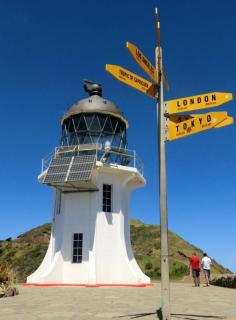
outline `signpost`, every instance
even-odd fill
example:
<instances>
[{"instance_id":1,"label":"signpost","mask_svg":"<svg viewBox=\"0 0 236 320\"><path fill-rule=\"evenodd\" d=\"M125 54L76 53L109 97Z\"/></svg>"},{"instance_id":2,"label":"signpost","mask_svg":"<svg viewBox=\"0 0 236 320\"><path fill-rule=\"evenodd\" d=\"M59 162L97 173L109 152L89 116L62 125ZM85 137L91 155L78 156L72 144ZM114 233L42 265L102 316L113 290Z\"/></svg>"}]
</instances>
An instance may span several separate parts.
<instances>
[{"instance_id":1,"label":"signpost","mask_svg":"<svg viewBox=\"0 0 236 320\"><path fill-rule=\"evenodd\" d=\"M213 128L220 128L229 125L233 123L233 118L228 116L226 112L211 112L203 114L185 114L177 115L179 113L215 107L232 100L234 96L230 93L213 92L171 100L164 102L163 91L163 83L168 91L169 87L166 74L163 69L162 56L162 51L160 43L160 23L158 17L157 7L155 10L157 39L157 46L155 52L156 68L136 46L129 42L126 45L133 58L143 70L147 73L154 83L150 82L143 78L119 66L107 64L105 69L118 80L148 95L156 100L158 137L159 177L160 203L161 257L161 293L162 297L161 308L162 320L171 320L170 304L168 248L168 233L167 210L166 183L166 174L165 145L166 141L171 141Z\"/></svg>"},{"instance_id":2,"label":"signpost","mask_svg":"<svg viewBox=\"0 0 236 320\"><path fill-rule=\"evenodd\" d=\"M159 99L157 99L156 110L158 116L157 120L158 136L159 154L158 152L159 160L159 184L160 206L160 230L161 250L160 254L161 266L161 312L163 320L171 320L170 301L170 295L169 272L169 261L168 238L168 230L167 207L166 182L166 163L165 140L166 131L165 122L165 116L164 118L165 110L163 92L163 68L162 51L160 41L161 38L160 33L160 25L157 8L155 8L156 27L157 37L157 46L155 51L156 63L156 67L159 73Z\"/></svg>"}]
</instances>

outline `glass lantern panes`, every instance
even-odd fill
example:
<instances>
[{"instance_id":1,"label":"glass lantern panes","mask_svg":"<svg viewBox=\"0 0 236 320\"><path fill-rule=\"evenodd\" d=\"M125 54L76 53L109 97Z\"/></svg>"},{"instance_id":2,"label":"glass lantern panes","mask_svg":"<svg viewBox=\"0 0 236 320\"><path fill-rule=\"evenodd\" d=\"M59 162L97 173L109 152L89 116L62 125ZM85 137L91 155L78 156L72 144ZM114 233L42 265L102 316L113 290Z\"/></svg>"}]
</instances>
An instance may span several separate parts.
<instances>
[{"instance_id":1,"label":"glass lantern panes","mask_svg":"<svg viewBox=\"0 0 236 320\"><path fill-rule=\"evenodd\" d=\"M108 140L111 146L120 149L126 149L127 144L126 137L126 126L124 122L120 119L114 116L98 113L80 113L72 116L64 121L62 128L61 146L66 146L82 144L100 144L104 145ZM123 160L122 156L118 156L116 162L123 165ZM107 162L111 162L109 158Z\"/></svg>"}]
</instances>

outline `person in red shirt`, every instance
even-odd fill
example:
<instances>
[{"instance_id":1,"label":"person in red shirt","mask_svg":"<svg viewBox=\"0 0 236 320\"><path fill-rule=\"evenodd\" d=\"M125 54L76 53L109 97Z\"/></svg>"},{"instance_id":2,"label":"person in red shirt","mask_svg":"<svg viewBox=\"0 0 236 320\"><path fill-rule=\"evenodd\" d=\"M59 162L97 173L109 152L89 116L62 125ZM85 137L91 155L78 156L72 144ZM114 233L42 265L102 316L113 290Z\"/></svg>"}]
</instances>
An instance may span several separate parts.
<instances>
[{"instance_id":1,"label":"person in red shirt","mask_svg":"<svg viewBox=\"0 0 236 320\"><path fill-rule=\"evenodd\" d=\"M192 271L192 276L194 281L194 285L196 286L200 286L200 258L195 254L197 253L193 253L191 258L189 260L189 269L193 270Z\"/></svg>"}]
</instances>

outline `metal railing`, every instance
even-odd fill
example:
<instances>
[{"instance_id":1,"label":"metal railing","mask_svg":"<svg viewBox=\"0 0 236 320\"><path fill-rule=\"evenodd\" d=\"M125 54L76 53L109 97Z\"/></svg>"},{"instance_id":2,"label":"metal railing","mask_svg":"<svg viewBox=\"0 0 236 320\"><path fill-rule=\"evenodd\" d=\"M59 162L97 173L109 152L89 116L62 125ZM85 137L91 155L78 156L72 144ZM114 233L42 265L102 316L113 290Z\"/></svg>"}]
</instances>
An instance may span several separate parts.
<instances>
[{"instance_id":1,"label":"metal railing","mask_svg":"<svg viewBox=\"0 0 236 320\"><path fill-rule=\"evenodd\" d=\"M122 149L117 147L112 147L107 148L100 144L80 144L82 145L56 147L52 152L42 159L42 163L41 172L47 170L50 164L53 159L68 156L79 156L79 154L87 153L91 152L96 155L96 161L100 161L106 163L120 165L119 161L113 161L109 159L115 156L123 160L121 165L135 168L139 171L142 176L144 175L144 166L140 158L137 154L135 150L126 149Z\"/></svg>"}]
</instances>

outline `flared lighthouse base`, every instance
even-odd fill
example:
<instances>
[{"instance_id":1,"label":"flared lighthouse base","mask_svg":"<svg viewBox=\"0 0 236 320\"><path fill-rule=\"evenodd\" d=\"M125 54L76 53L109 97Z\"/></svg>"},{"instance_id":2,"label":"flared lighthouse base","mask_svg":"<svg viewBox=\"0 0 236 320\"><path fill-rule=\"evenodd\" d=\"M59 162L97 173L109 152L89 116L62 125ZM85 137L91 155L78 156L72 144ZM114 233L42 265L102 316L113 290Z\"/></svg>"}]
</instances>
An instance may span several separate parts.
<instances>
[{"instance_id":1,"label":"flared lighthouse base","mask_svg":"<svg viewBox=\"0 0 236 320\"><path fill-rule=\"evenodd\" d=\"M96 167L93 171L93 182L97 187L97 191L89 192L76 192L62 193L57 190L55 192L55 210L53 219L51 236L49 246L45 257L38 269L27 278L27 285L43 285L47 286L58 285L103 286L145 286L150 284L150 278L143 273L136 261L132 251L130 239L130 217L129 213L130 201L130 194L132 190L145 184L145 180L139 173L137 169L123 166L104 165L97 162ZM104 192L109 186L109 191L105 193L107 197L112 197L112 212L101 211L104 199Z\"/></svg>"}]
</instances>

